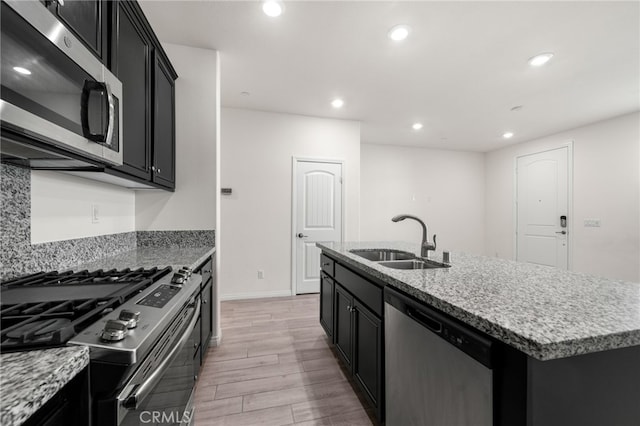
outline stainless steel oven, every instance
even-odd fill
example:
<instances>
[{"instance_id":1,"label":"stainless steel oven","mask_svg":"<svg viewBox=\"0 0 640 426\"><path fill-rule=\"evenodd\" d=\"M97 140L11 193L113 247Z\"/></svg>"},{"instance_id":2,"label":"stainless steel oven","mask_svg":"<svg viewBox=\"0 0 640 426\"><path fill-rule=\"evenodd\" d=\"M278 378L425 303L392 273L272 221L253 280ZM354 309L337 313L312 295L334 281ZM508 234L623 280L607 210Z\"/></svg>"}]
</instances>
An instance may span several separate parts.
<instances>
[{"instance_id":1,"label":"stainless steel oven","mask_svg":"<svg viewBox=\"0 0 640 426\"><path fill-rule=\"evenodd\" d=\"M194 373L194 345L196 334L199 334L198 322L200 317L200 295L190 300L154 348L140 364L136 372L124 386L117 397L118 426L138 426L142 424L161 425L188 425L192 423L193 415L193 391L195 382Z\"/></svg>"},{"instance_id":2,"label":"stainless steel oven","mask_svg":"<svg viewBox=\"0 0 640 426\"><path fill-rule=\"evenodd\" d=\"M103 164L122 165L122 84L40 1L3 0L1 14L1 90L0 113L3 134L2 147L3 160L30 156L31 143L39 148L51 147L55 152L69 152L82 159L88 159ZM43 162L52 160L46 156L39 156ZM7 135L18 135L14 139Z\"/></svg>"}]
</instances>

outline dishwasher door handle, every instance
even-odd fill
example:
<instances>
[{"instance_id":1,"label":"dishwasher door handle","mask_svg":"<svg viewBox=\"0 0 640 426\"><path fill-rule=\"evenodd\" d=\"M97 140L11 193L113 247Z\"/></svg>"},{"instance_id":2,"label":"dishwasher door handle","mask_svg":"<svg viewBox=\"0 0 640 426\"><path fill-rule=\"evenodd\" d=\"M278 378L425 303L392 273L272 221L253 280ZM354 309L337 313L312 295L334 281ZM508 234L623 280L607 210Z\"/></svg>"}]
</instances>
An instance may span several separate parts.
<instances>
[{"instance_id":1,"label":"dishwasher door handle","mask_svg":"<svg viewBox=\"0 0 640 426\"><path fill-rule=\"evenodd\" d=\"M432 331L437 334L441 333L443 328L443 324L436 319L424 313L407 305L406 310L407 315L428 329Z\"/></svg>"}]
</instances>

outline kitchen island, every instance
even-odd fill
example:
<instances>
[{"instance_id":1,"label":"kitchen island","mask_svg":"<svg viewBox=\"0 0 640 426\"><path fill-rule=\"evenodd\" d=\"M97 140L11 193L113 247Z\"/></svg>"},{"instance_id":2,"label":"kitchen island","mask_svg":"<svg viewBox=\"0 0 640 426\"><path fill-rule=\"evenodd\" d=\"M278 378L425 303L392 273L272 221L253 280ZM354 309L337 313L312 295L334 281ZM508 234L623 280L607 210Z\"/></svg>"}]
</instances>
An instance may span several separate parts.
<instances>
[{"instance_id":1,"label":"kitchen island","mask_svg":"<svg viewBox=\"0 0 640 426\"><path fill-rule=\"evenodd\" d=\"M640 410L636 403L640 398L640 284L620 281L560 270L553 268L455 252L451 253L451 267L419 270L405 270L391 269L352 253L354 249L393 249L419 254L419 246L400 242L372 242L368 243L319 243L323 256L370 282L372 286L392 288L472 328L493 341L499 362L495 369L493 389L497 393L493 424L640 424ZM432 257L441 261L441 252ZM336 275L335 287L342 283Z\"/></svg>"}]
</instances>

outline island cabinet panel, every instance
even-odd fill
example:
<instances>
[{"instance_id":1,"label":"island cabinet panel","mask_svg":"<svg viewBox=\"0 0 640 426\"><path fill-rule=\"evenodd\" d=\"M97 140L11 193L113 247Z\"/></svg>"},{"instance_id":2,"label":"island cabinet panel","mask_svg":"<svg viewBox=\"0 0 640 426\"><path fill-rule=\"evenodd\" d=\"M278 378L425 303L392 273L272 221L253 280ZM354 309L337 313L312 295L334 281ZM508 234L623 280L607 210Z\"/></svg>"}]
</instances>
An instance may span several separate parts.
<instances>
[{"instance_id":1,"label":"island cabinet panel","mask_svg":"<svg viewBox=\"0 0 640 426\"><path fill-rule=\"evenodd\" d=\"M354 300L354 344L353 373L355 378L365 394L371 405L376 409L378 417L380 417L381 405L383 397L382 390L382 383L384 379L382 356L384 352L382 321L361 303Z\"/></svg>"},{"instance_id":2,"label":"island cabinet panel","mask_svg":"<svg viewBox=\"0 0 640 426\"><path fill-rule=\"evenodd\" d=\"M333 348L351 375L353 384L359 387L379 420L383 423L384 401L384 342L383 297L381 285L365 278L323 253L321 259L320 323L333 344Z\"/></svg>"},{"instance_id":3,"label":"island cabinet panel","mask_svg":"<svg viewBox=\"0 0 640 426\"><path fill-rule=\"evenodd\" d=\"M334 276L334 264L335 264L334 260L327 256L323 254L321 254L321 270L327 274L328 275L332 277Z\"/></svg>"},{"instance_id":4,"label":"island cabinet panel","mask_svg":"<svg viewBox=\"0 0 640 426\"><path fill-rule=\"evenodd\" d=\"M383 316L383 289L377 285L357 274L339 263L335 263L335 280L361 301L379 316Z\"/></svg>"},{"instance_id":5,"label":"island cabinet panel","mask_svg":"<svg viewBox=\"0 0 640 426\"><path fill-rule=\"evenodd\" d=\"M350 372L352 371L353 357L353 318L352 314L353 298L343 287L338 284L335 287L335 336L334 340L336 349L343 362Z\"/></svg>"},{"instance_id":6,"label":"island cabinet panel","mask_svg":"<svg viewBox=\"0 0 640 426\"><path fill-rule=\"evenodd\" d=\"M334 282L328 275L323 272L321 273L320 290L320 323L329 338L333 341L333 324L334 314L333 310L334 306L333 302L334 288Z\"/></svg>"}]
</instances>

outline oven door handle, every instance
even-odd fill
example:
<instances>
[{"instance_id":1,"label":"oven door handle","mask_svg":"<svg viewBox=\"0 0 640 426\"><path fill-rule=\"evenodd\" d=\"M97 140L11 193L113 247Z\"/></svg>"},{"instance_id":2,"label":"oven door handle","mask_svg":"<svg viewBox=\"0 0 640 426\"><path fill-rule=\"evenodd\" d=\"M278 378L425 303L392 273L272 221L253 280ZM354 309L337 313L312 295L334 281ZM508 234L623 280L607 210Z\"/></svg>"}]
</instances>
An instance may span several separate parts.
<instances>
[{"instance_id":1,"label":"oven door handle","mask_svg":"<svg viewBox=\"0 0 640 426\"><path fill-rule=\"evenodd\" d=\"M195 302L195 311L191 321L177 343L168 355L148 379L134 389L134 392L123 398L118 397L119 402L127 409L137 409L139 404L149 395L180 351L187 340L188 340L193 329L200 316L200 309L199 297Z\"/></svg>"}]
</instances>

